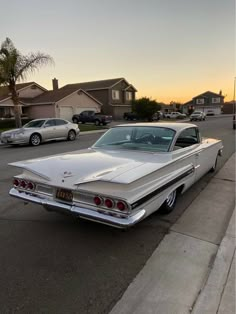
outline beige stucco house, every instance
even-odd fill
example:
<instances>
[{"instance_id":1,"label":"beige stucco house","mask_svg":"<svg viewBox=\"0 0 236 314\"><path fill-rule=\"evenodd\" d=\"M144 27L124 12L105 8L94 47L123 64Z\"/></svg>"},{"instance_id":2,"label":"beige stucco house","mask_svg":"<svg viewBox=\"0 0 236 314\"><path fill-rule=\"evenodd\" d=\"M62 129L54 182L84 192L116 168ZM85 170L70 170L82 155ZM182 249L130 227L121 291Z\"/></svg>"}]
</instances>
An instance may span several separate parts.
<instances>
[{"instance_id":1,"label":"beige stucco house","mask_svg":"<svg viewBox=\"0 0 236 314\"><path fill-rule=\"evenodd\" d=\"M34 82L29 83L19 84L16 86L20 101L20 106L21 114L31 119L57 117L66 119L70 121L74 113L79 113L84 110L93 110L97 112L101 111L102 104L96 99L82 89L78 89L74 91L70 90L59 90L54 83L54 90L49 91ZM14 105L12 101L7 87L0 87L0 118L8 118L14 116Z\"/></svg>"},{"instance_id":2,"label":"beige stucco house","mask_svg":"<svg viewBox=\"0 0 236 314\"><path fill-rule=\"evenodd\" d=\"M20 110L23 115L26 114L27 108L26 110L25 104L26 102L30 102L31 101L38 96L47 92L47 91L48 90L34 82L27 82L29 83L16 84L16 89L20 99ZM11 94L10 94L7 86L3 86L1 87L0 88L0 118L8 118L13 116L14 114L14 105L11 99Z\"/></svg>"},{"instance_id":3,"label":"beige stucco house","mask_svg":"<svg viewBox=\"0 0 236 314\"><path fill-rule=\"evenodd\" d=\"M31 119L51 117L63 118L71 121L73 114L77 114L85 110L93 110L97 112L103 111L103 113L112 115L114 119L122 119L124 112L128 112L132 110L131 105L137 91L132 84L123 78L112 79L71 84L66 85L61 88L58 88L58 79L52 79L53 90L48 91L48 90L34 82L19 84L16 86L20 101L20 108L22 115L26 116ZM0 87L0 118L14 117L14 107L7 87Z\"/></svg>"},{"instance_id":4,"label":"beige stucco house","mask_svg":"<svg viewBox=\"0 0 236 314\"><path fill-rule=\"evenodd\" d=\"M53 117L62 118L71 121L73 115L81 112L85 110L93 110L97 112L101 111L102 104L97 100L83 90L79 89L73 92L58 89L58 90L49 91L33 99L30 103L26 103L25 106L28 107L28 116L33 119L40 118Z\"/></svg>"}]
</instances>

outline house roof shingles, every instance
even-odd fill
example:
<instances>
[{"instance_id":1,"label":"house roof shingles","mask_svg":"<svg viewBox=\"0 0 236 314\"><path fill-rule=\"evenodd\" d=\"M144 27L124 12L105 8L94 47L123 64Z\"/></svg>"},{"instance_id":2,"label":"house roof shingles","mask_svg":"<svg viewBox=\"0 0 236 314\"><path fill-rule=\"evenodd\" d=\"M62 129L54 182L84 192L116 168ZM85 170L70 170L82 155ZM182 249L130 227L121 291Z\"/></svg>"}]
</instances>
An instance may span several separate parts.
<instances>
[{"instance_id":1,"label":"house roof shingles","mask_svg":"<svg viewBox=\"0 0 236 314\"><path fill-rule=\"evenodd\" d=\"M124 78L114 78L116 79L111 79L95 81L78 83L72 84L68 84L62 87L61 90L64 89L70 89L75 90L80 89L80 88L84 90L101 89L107 89L111 87L117 83L122 80L124 80Z\"/></svg>"},{"instance_id":2,"label":"house roof shingles","mask_svg":"<svg viewBox=\"0 0 236 314\"><path fill-rule=\"evenodd\" d=\"M223 97L224 99L224 96L220 94L209 91L207 91L205 92L200 94L192 98L194 99L200 97L208 97L210 95L218 96L219 97Z\"/></svg>"},{"instance_id":3,"label":"house roof shingles","mask_svg":"<svg viewBox=\"0 0 236 314\"><path fill-rule=\"evenodd\" d=\"M68 96L74 92L81 90L86 93L86 91L97 89L108 89L122 80L126 80L123 78L113 78L115 79L110 79L95 81L78 83L72 84L68 84L59 89L55 90L48 91L32 99L28 98L20 99L26 104L51 104L56 102ZM9 91L7 86L5 86L0 88L0 101L4 99L9 97ZM16 86L18 91L19 90L30 85L35 84L34 82L27 82L29 83L17 84ZM88 94L87 95L91 97L99 103L101 103ZM131 84L127 87L131 87L135 89Z\"/></svg>"},{"instance_id":4,"label":"house roof shingles","mask_svg":"<svg viewBox=\"0 0 236 314\"><path fill-rule=\"evenodd\" d=\"M72 84L68 84L64 86L57 90L52 90L40 95L32 100L31 103L54 103L62 99L76 91L80 90L87 91L95 89L107 89L111 87L117 83L122 80L126 80L123 78L114 78L116 79L111 79L96 81L78 83Z\"/></svg>"},{"instance_id":5,"label":"house roof shingles","mask_svg":"<svg viewBox=\"0 0 236 314\"><path fill-rule=\"evenodd\" d=\"M8 86L1 86L0 89L0 101L5 99L11 96L9 94L10 92ZM17 91L22 89L33 84L35 84L35 82L30 82L26 83L16 84L16 89Z\"/></svg>"}]
</instances>

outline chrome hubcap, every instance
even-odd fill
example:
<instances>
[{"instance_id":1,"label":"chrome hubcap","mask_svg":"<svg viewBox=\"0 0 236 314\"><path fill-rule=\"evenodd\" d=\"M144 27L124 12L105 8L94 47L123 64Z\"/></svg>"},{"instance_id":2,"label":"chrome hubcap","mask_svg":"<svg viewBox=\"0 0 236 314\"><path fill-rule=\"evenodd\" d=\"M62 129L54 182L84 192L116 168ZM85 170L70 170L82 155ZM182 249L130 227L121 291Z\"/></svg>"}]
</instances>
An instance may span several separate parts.
<instances>
[{"instance_id":1,"label":"chrome hubcap","mask_svg":"<svg viewBox=\"0 0 236 314\"><path fill-rule=\"evenodd\" d=\"M167 199L166 200L166 204L170 207L172 207L174 204L176 197L176 190L174 191L168 195Z\"/></svg>"},{"instance_id":2,"label":"chrome hubcap","mask_svg":"<svg viewBox=\"0 0 236 314\"><path fill-rule=\"evenodd\" d=\"M70 132L69 135L69 139L72 140L76 137L75 136L74 132Z\"/></svg>"},{"instance_id":3,"label":"chrome hubcap","mask_svg":"<svg viewBox=\"0 0 236 314\"><path fill-rule=\"evenodd\" d=\"M38 135L34 135L34 137L33 135L31 141L33 145L38 145L40 143L40 139Z\"/></svg>"}]
</instances>

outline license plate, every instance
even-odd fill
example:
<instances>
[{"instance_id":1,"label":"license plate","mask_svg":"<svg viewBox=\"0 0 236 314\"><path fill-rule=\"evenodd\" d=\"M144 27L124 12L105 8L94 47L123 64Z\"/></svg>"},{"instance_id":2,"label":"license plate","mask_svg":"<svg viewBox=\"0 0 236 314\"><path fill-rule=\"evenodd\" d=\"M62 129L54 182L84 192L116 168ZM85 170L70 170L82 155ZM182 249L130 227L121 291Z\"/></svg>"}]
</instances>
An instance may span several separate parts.
<instances>
[{"instance_id":1,"label":"license plate","mask_svg":"<svg viewBox=\"0 0 236 314\"><path fill-rule=\"evenodd\" d=\"M63 189L57 189L56 194L56 198L64 201L71 202L72 202L73 198L73 194L71 190Z\"/></svg>"}]
</instances>

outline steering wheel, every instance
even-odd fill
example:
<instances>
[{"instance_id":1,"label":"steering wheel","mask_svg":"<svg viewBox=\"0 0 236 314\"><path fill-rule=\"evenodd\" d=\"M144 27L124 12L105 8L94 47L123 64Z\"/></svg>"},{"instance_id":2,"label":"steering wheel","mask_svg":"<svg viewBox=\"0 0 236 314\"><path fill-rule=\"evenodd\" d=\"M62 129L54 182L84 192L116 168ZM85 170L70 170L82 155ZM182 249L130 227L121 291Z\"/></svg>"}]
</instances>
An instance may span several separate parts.
<instances>
[{"instance_id":1,"label":"steering wheel","mask_svg":"<svg viewBox=\"0 0 236 314\"><path fill-rule=\"evenodd\" d=\"M136 140L137 142L149 144L154 144L155 140L155 136L154 136L150 133L146 133L144 134L139 138Z\"/></svg>"}]
</instances>

